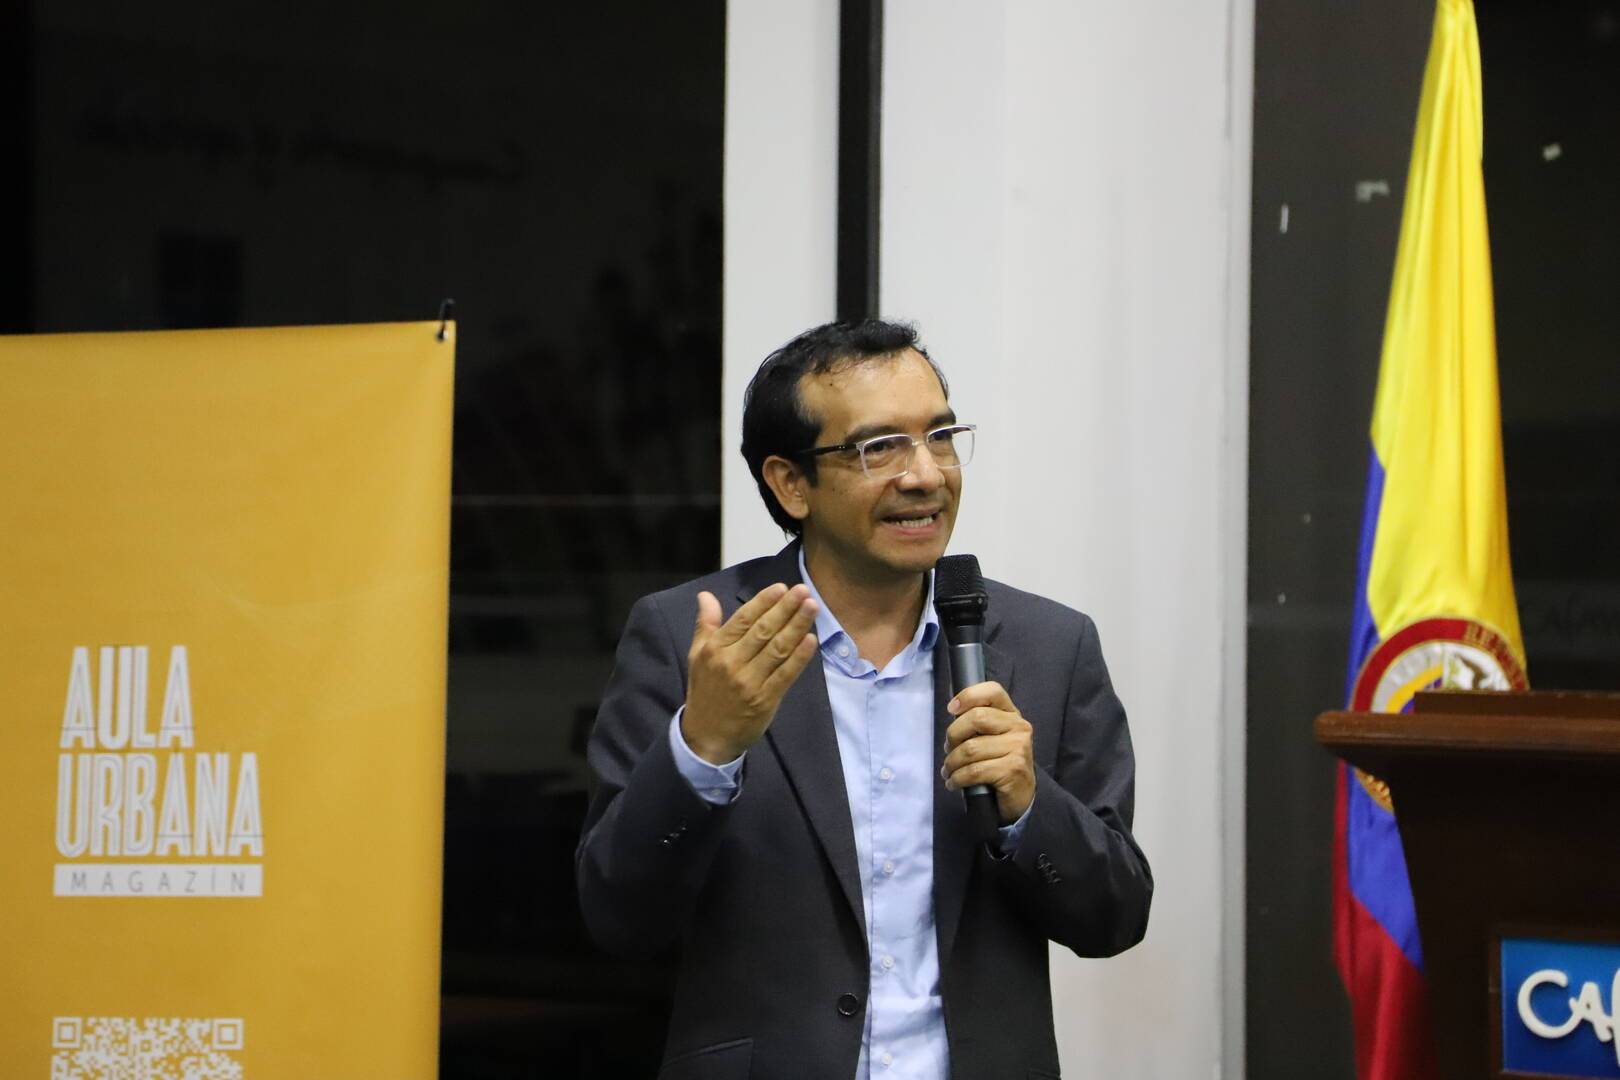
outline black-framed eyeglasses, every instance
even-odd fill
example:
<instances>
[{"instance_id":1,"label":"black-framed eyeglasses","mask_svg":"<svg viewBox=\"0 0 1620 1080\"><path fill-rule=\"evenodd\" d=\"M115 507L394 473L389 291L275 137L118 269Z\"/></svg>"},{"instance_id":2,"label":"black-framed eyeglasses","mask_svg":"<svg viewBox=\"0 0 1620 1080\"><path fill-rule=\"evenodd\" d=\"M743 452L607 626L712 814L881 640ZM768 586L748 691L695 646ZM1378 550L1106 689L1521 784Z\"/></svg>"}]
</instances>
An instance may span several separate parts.
<instances>
[{"instance_id":1,"label":"black-framed eyeglasses","mask_svg":"<svg viewBox=\"0 0 1620 1080\"><path fill-rule=\"evenodd\" d=\"M881 480L897 479L909 473L917 446L926 446L936 467L942 469L960 469L972 460L976 438L976 424L952 424L930 430L920 437L899 433L882 435L854 442L810 448L799 452L794 456L807 457L838 453L857 455L866 477Z\"/></svg>"}]
</instances>

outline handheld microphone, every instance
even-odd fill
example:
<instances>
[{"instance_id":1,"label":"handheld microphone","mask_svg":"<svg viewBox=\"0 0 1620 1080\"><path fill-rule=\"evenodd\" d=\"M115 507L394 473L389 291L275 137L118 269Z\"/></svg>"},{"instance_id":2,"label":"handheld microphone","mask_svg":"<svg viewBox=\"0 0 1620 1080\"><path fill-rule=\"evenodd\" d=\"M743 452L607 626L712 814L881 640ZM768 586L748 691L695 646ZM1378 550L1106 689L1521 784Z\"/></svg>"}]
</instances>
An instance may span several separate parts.
<instances>
[{"instance_id":1,"label":"handheld microphone","mask_svg":"<svg viewBox=\"0 0 1620 1080\"><path fill-rule=\"evenodd\" d=\"M964 554L942 557L935 565L934 602L948 646L952 695L985 680L983 633L988 598L976 556ZM963 789L970 825L976 839L987 842L993 840L1000 824L995 794L988 785L976 784Z\"/></svg>"}]
</instances>

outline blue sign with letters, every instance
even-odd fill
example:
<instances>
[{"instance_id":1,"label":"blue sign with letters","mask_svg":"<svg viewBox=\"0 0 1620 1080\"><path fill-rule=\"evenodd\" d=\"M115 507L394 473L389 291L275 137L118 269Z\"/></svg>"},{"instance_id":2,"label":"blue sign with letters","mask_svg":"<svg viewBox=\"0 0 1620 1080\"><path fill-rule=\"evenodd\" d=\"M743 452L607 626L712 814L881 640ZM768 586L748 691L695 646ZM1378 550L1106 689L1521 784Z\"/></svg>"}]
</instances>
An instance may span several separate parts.
<instances>
[{"instance_id":1,"label":"blue sign with letters","mask_svg":"<svg viewBox=\"0 0 1620 1080\"><path fill-rule=\"evenodd\" d=\"M1517 938L1501 939L1502 1069L1555 1077L1620 1078L1620 948L1620 944Z\"/></svg>"}]
</instances>

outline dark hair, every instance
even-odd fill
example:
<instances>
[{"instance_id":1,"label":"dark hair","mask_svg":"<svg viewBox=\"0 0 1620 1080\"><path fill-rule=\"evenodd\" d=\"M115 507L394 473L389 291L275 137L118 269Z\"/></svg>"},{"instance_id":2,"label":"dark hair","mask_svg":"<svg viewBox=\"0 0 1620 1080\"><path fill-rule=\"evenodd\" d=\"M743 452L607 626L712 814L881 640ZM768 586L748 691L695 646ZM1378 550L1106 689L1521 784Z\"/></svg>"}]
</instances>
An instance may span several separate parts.
<instances>
[{"instance_id":1,"label":"dark hair","mask_svg":"<svg viewBox=\"0 0 1620 1080\"><path fill-rule=\"evenodd\" d=\"M753 376L744 394L741 450L772 519L787 532L798 536L803 525L784 510L762 476L765 458L776 456L797 460L812 486L817 481L816 458L795 456L812 446L821 428L820 420L809 415L798 393L803 376L822 374L844 365L892 359L906 350L914 350L930 363L947 398L949 391L943 374L919 342L916 328L909 324L870 318L862 320L830 322L802 333L767 356Z\"/></svg>"}]
</instances>

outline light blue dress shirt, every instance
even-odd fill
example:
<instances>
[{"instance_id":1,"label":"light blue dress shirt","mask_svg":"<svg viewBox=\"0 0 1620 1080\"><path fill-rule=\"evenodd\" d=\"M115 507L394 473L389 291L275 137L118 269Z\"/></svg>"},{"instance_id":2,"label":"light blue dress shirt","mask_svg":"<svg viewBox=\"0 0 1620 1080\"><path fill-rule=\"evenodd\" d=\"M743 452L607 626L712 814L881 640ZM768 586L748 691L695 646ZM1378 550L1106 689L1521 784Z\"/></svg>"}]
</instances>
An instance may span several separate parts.
<instances>
[{"instance_id":1,"label":"light blue dress shirt","mask_svg":"<svg viewBox=\"0 0 1620 1080\"><path fill-rule=\"evenodd\" d=\"M940 632L930 572L924 612L911 642L880 671L864 659L817 592L800 552L800 574L818 605L816 629L847 793L861 879L870 957L868 1009L855 1079L945 1080L949 1072L932 893L933 787L942 782L934 768L934 647ZM672 719L669 737L678 769L705 801L721 805L736 796L743 756L718 767L696 757L680 733L680 711ZM1003 856L1014 850L1028 818L1028 811L1016 822L1001 829L999 839Z\"/></svg>"}]
</instances>

